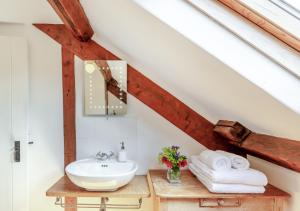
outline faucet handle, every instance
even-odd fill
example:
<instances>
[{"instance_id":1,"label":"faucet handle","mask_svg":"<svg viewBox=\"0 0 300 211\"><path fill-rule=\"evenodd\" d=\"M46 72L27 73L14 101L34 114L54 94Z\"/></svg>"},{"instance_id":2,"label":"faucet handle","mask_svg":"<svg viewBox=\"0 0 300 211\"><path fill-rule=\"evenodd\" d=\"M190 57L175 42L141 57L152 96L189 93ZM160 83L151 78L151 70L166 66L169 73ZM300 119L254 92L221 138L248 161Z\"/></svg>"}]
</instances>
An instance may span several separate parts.
<instances>
[{"instance_id":1,"label":"faucet handle","mask_svg":"<svg viewBox=\"0 0 300 211\"><path fill-rule=\"evenodd\" d=\"M98 157L102 155L103 154L100 150L98 153L97 151L96 157Z\"/></svg>"},{"instance_id":2,"label":"faucet handle","mask_svg":"<svg viewBox=\"0 0 300 211\"><path fill-rule=\"evenodd\" d=\"M112 151L110 151L108 157L109 155L109 159L110 159L114 156L115 156L114 152Z\"/></svg>"},{"instance_id":3,"label":"faucet handle","mask_svg":"<svg viewBox=\"0 0 300 211\"><path fill-rule=\"evenodd\" d=\"M107 154L102 152L103 151L99 151L96 155L96 157L95 155L96 159L101 160L106 156L107 156Z\"/></svg>"},{"instance_id":4,"label":"faucet handle","mask_svg":"<svg viewBox=\"0 0 300 211\"><path fill-rule=\"evenodd\" d=\"M110 151L108 155L108 153L105 153L100 151L95 155L97 156L95 156L97 160L103 161L111 159L114 155L115 156L114 152Z\"/></svg>"}]
</instances>

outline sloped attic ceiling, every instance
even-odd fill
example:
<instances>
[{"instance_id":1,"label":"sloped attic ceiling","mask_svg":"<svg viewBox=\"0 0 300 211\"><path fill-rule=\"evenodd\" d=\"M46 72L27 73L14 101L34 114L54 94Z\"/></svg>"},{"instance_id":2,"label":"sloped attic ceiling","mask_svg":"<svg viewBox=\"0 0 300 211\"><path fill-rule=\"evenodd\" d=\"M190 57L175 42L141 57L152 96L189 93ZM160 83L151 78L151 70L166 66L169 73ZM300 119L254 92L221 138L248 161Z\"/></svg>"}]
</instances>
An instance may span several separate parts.
<instances>
[{"instance_id":1,"label":"sloped attic ceiling","mask_svg":"<svg viewBox=\"0 0 300 211\"><path fill-rule=\"evenodd\" d=\"M134 2L127 0L115 2L116 1L104 1L90 0L81 2L95 32L94 39L130 63L148 77L185 103L199 113L214 123L219 119L235 119L241 121L252 129L259 132L286 137L293 139L300 139L296 129L300 122L300 117L260 88L249 81L242 77L218 59L211 55L205 50L189 40L176 31L147 12ZM290 131L282 130L286 122L290 123ZM206 41L213 43L213 40ZM213 37L214 32L210 32Z\"/></svg>"},{"instance_id":2,"label":"sloped attic ceiling","mask_svg":"<svg viewBox=\"0 0 300 211\"><path fill-rule=\"evenodd\" d=\"M152 1L135 0L136 3L181 34L228 66L238 73L288 107L299 114L300 112L300 100L299 95L300 91L299 62L300 54L279 41L275 38L248 21L244 19L216 1L205 0L201 1L197 0L190 0L182 1L178 0L170 1L168 0L164 1L150 0Z\"/></svg>"}]
</instances>

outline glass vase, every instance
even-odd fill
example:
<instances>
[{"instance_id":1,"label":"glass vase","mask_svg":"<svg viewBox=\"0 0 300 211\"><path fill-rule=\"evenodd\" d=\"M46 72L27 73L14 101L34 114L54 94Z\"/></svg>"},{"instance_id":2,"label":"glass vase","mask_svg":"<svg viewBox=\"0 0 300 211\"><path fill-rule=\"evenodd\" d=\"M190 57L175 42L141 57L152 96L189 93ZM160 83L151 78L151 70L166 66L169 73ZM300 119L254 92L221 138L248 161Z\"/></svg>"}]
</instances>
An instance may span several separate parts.
<instances>
[{"instance_id":1,"label":"glass vase","mask_svg":"<svg viewBox=\"0 0 300 211\"><path fill-rule=\"evenodd\" d=\"M167 181L168 179L169 183L174 184L180 184L181 182L181 173L180 169L168 169L167 172Z\"/></svg>"}]
</instances>

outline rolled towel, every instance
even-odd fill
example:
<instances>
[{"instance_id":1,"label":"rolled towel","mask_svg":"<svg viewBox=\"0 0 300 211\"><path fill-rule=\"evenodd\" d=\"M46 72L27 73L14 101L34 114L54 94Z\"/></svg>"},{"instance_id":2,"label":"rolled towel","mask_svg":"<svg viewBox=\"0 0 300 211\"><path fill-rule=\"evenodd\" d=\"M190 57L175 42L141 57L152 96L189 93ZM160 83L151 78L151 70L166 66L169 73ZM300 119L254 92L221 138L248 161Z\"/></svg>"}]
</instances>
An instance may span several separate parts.
<instances>
[{"instance_id":1,"label":"rolled towel","mask_svg":"<svg viewBox=\"0 0 300 211\"><path fill-rule=\"evenodd\" d=\"M195 167L191 162L189 165L189 168L191 171L197 178L210 192L215 193L263 193L265 192L265 188L262 186L255 186L239 184L229 184L215 183L208 179L205 175L201 174L201 172L197 171Z\"/></svg>"},{"instance_id":2,"label":"rolled towel","mask_svg":"<svg viewBox=\"0 0 300 211\"><path fill-rule=\"evenodd\" d=\"M227 170L231 168L231 161L228 157L214 151L210 150L204 150L204 151L200 153L199 158L200 160L212 169L217 170Z\"/></svg>"},{"instance_id":3,"label":"rolled towel","mask_svg":"<svg viewBox=\"0 0 300 211\"><path fill-rule=\"evenodd\" d=\"M241 156L235 154L220 150L217 150L216 152L227 157L231 160L231 164L232 168L236 169L243 170L249 169L250 165L249 161L245 158Z\"/></svg>"},{"instance_id":4,"label":"rolled towel","mask_svg":"<svg viewBox=\"0 0 300 211\"><path fill-rule=\"evenodd\" d=\"M191 161L195 168L202 171L203 176L204 175L213 182L217 183L234 184L241 184L259 186L263 186L267 185L268 181L266 175L263 173L257 170L251 169L246 170L242 170L230 169L226 171L217 171L210 169L207 165L203 163L199 160L198 156L191 156Z\"/></svg>"}]
</instances>

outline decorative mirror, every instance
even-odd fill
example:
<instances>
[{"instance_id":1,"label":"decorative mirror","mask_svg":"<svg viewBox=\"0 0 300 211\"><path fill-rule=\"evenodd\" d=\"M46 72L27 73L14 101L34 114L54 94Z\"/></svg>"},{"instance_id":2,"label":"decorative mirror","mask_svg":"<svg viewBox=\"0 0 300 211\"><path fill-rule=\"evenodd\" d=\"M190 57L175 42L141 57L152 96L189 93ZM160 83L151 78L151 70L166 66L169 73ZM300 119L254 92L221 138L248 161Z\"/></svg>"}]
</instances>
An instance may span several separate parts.
<instances>
[{"instance_id":1,"label":"decorative mirror","mask_svg":"<svg viewBox=\"0 0 300 211\"><path fill-rule=\"evenodd\" d=\"M89 61L84 61L84 78L85 88L84 92L85 112L86 115L121 115L126 114L127 108L127 64L125 61L117 60L91 60Z\"/></svg>"}]
</instances>

